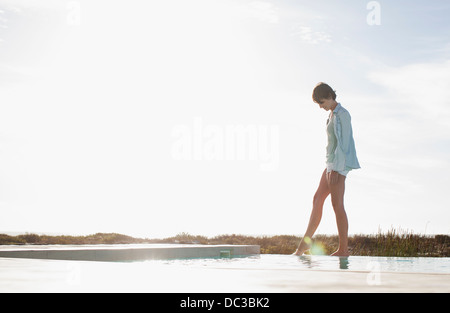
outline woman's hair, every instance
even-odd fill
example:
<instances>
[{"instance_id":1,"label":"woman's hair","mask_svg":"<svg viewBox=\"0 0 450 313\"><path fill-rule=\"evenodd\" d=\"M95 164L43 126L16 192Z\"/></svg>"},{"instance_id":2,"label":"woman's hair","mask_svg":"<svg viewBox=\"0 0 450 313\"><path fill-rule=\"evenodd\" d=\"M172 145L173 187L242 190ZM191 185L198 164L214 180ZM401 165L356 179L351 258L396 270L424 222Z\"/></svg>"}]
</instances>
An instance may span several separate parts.
<instances>
[{"instance_id":1,"label":"woman's hair","mask_svg":"<svg viewBox=\"0 0 450 313\"><path fill-rule=\"evenodd\" d=\"M320 100L333 98L331 99L336 100L336 93L328 84L321 82L315 86L312 96L314 102L319 102Z\"/></svg>"}]
</instances>

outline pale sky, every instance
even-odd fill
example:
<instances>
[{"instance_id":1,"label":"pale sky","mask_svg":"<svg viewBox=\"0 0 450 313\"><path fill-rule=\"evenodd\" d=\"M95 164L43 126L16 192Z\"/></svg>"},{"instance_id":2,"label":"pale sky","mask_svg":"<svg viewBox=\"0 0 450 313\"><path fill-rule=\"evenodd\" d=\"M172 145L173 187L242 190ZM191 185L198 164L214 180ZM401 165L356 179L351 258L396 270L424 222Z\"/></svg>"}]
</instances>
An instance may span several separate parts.
<instances>
[{"instance_id":1,"label":"pale sky","mask_svg":"<svg viewBox=\"0 0 450 313\"><path fill-rule=\"evenodd\" d=\"M336 89L339 102L351 113L357 152L362 169L350 172L346 182L345 206L348 214L351 234L371 234L393 228L428 234L450 234L450 208L447 197L450 178L450 4L446 1L401 1L205 0L123 1L0 0L0 232L34 232L76 234L115 232L144 237L164 237L186 232L196 235L240 234L261 235L288 234L303 235L308 222L313 196L325 165L327 113L312 102L311 93L317 82L324 81ZM317 233L337 234L331 202L326 200L322 222Z\"/></svg>"}]
</instances>

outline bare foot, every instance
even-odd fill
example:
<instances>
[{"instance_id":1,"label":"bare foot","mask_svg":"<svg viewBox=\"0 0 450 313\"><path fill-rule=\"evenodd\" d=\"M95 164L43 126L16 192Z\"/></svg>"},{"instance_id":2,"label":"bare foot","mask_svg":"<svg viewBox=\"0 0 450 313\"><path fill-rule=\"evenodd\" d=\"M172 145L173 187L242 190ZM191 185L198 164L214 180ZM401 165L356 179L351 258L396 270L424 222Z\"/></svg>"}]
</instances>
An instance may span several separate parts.
<instances>
[{"instance_id":1,"label":"bare foot","mask_svg":"<svg viewBox=\"0 0 450 313\"><path fill-rule=\"evenodd\" d=\"M347 257L349 256L349 254L348 250L340 251L342 250L338 250L332 254L330 255L332 256Z\"/></svg>"},{"instance_id":2,"label":"bare foot","mask_svg":"<svg viewBox=\"0 0 450 313\"><path fill-rule=\"evenodd\" d=\"M303 241L302 241L296 251L296 252L291 255L301 256L308 250L309 250L311 245L306 243Z\"/></svg>"},{"instance_id":3,"label":"bare foot","mask_svg":"<svg viewBox=\"0 0 450 313\"><path fill-rule=\"evenodd\" d=\"M297 249L296 252L295 252L291 255L296 256L302 256L304 253L305 252L310 249L303 249L301 250Z\"/></svg>"}]
</instances>

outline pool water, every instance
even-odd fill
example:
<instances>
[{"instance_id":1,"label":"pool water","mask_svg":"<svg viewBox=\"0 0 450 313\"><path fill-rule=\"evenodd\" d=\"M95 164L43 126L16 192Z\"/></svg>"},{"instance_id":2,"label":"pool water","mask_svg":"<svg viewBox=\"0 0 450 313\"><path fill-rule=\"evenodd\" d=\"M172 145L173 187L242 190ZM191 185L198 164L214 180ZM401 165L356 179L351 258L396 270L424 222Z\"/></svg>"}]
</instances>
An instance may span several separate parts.
<instances>
[{"instance_id":1,"label":"pool water","mask_svg":"<svg viewBox=\"0 0 450 313\"><path fill-rule=\"evenodd\" d=\"M266 254L262 255L238 258L183 259L171 260L160 260L144 261L152 264L171 265L207 268L219 268L224 269L228 268L251 269L288 269L311 270L339 270L362 271L400 272L421 273L450 273L450 258L400 257L380 257L358 256L351 256L346 258L327 256L301 256Z\"/></svg>"},{"instance_id":2,"label":"pool water","mask_svg":"<svg viewBox=\"0 0 450 313\"><path fill-rule=\"evenodd\" d=\"M342 258L327 256L309 256L299 257L287 255L268 255L264 254L247 257L215 258L113 262L0 258L0 292L155 292L159 293L176 292L202 293L221 292L338 292L450 292L450 258L397 258L352 256L348 258Z\"/></svg>"}]
</instances>

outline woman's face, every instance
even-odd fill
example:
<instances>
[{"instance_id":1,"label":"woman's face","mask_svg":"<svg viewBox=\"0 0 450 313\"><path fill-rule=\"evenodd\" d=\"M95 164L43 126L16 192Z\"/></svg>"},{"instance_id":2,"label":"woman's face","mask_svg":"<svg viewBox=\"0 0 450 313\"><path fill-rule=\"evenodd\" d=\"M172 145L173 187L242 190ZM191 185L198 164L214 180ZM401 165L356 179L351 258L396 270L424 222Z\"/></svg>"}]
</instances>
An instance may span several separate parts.
<instances>
[{"instance_id":1,"label":"woman's face","mask_svg":"<svg viewBox=\"0 0 450 313\"><path fill-rule=\"evenodd\" d=\"M327 111L331 110L335 102L332 98L328 98L330 99L322 99L317 102L319 105L319 107Z\"/></svg>"}]
</instances>

